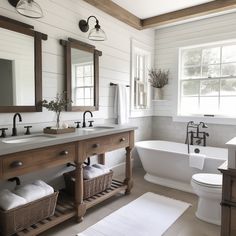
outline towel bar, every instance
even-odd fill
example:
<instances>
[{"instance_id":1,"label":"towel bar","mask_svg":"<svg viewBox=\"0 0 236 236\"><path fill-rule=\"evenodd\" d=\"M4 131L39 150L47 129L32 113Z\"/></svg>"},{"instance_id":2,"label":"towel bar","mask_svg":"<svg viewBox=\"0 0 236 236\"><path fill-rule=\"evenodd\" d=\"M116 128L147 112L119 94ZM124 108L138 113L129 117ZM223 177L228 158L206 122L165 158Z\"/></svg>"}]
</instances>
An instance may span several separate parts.
<instances>
[{"instance_id":1,"label":"towel bar","mask_svg":"<svg viewBox=\"0 0 236 236\"><path fill-rule=\"evenodd\" d=\"M112 83L111 81L110 86L117 86L119 84ZM131 87L128 85L126 85L126 87Z\"/></svg>"}]
</instances>

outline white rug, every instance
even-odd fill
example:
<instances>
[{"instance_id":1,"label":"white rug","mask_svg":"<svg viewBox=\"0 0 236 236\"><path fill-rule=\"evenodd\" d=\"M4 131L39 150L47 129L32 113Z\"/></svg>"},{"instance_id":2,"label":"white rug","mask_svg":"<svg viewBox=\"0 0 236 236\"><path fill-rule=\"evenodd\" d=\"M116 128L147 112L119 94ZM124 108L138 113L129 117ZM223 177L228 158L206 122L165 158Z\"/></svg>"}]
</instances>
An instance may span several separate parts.
<instances>
[{"instance_id":1,"label":"white rug","mask_svg":"<svg viewBox=\"0 0 236 236\"><path fill-rule=\"evenodd\" d=\"M169 198L149 192L116 211L103 219L94 225L90 227L83 232L78 234L77 236L161 236L187 209L191 204Z\"/></svg>"}]
</instances>

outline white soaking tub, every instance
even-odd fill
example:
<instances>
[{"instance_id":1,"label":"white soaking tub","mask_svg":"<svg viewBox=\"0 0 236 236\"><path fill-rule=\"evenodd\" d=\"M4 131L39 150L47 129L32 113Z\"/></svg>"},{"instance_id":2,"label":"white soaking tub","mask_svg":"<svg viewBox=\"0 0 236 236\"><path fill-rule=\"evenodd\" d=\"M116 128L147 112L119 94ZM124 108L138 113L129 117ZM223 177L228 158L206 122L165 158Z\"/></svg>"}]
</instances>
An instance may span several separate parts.
<instances>
[{"instance_id":1,"label":"white soaking tub","mask_svg":"<svg viewBox=\"0 0 236 236\"><path fill-rule=\"evenodd\" d=\"M150 182L185 191L192 192L192 188L190 184L192 175L196 173L220 173L217 169L220 165L224 163L228 158L228 150L223 148L208 147L196 146L190 146L190 153L194 152L195 147L196 148L200 149L200 153L206 155L203 171L189 166L189 156L186 144L179 143L166 141L152 140L150 141L142 141L135 144L144 169L146 172L145 179Z\"/></svg>"}]
</instances>

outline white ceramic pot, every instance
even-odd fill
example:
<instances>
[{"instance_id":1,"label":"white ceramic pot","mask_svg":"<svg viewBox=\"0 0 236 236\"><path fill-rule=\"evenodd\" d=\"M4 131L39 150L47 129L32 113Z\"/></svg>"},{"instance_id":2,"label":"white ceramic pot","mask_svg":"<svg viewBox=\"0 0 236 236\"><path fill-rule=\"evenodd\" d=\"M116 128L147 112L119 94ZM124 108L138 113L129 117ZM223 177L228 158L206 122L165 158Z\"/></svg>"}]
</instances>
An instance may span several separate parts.
<instances>
[{"instance_id":1,"label":"white ceramic pot","mask_svg":"<svg viewBox=\"0 0 236 236\"><path fill-rule=\"evenodd\" d=\"M154 100L163 100L163 92L162 88L153 88L154 90Z\"/></svg>"}]
</instances>

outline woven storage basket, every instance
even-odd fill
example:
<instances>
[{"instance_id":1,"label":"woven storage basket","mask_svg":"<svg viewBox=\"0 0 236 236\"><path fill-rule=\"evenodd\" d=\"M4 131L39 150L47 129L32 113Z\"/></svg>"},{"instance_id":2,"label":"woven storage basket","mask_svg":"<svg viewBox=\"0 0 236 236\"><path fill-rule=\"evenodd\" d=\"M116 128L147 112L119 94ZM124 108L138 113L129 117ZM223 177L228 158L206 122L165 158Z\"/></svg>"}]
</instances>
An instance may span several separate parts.
<instances>
[{"instance_id":1,"label":"woven storage basket","mask_svg":"<svg viewBox=\"0 0 236 236\"><path fill-rule=\"evenodd\" d=\"M110 172L106 174L87 180L84 179L83 182L83 190L84 194L83 199L86 199L111 187L113 172L111 169ZM66 192L71 195L74 196L75 182L75 171L71 171L73 172L64 173L64 177L66 186Z\"/></svg>"},{"instance_id":2,"label":"woven storage basket","mask_svg":"<svg viewBox=\"0 0 236 236\"><path fill-rule=\"evenodd\" d=\"M14 234L40 221L53 215L54 215L57 199L58 195L58 191L54 193L45 197L29 203L18 207L7 211L1 210L0 211L0 228L1 236L9 236Z\"/></svg>"}]
</instances>

